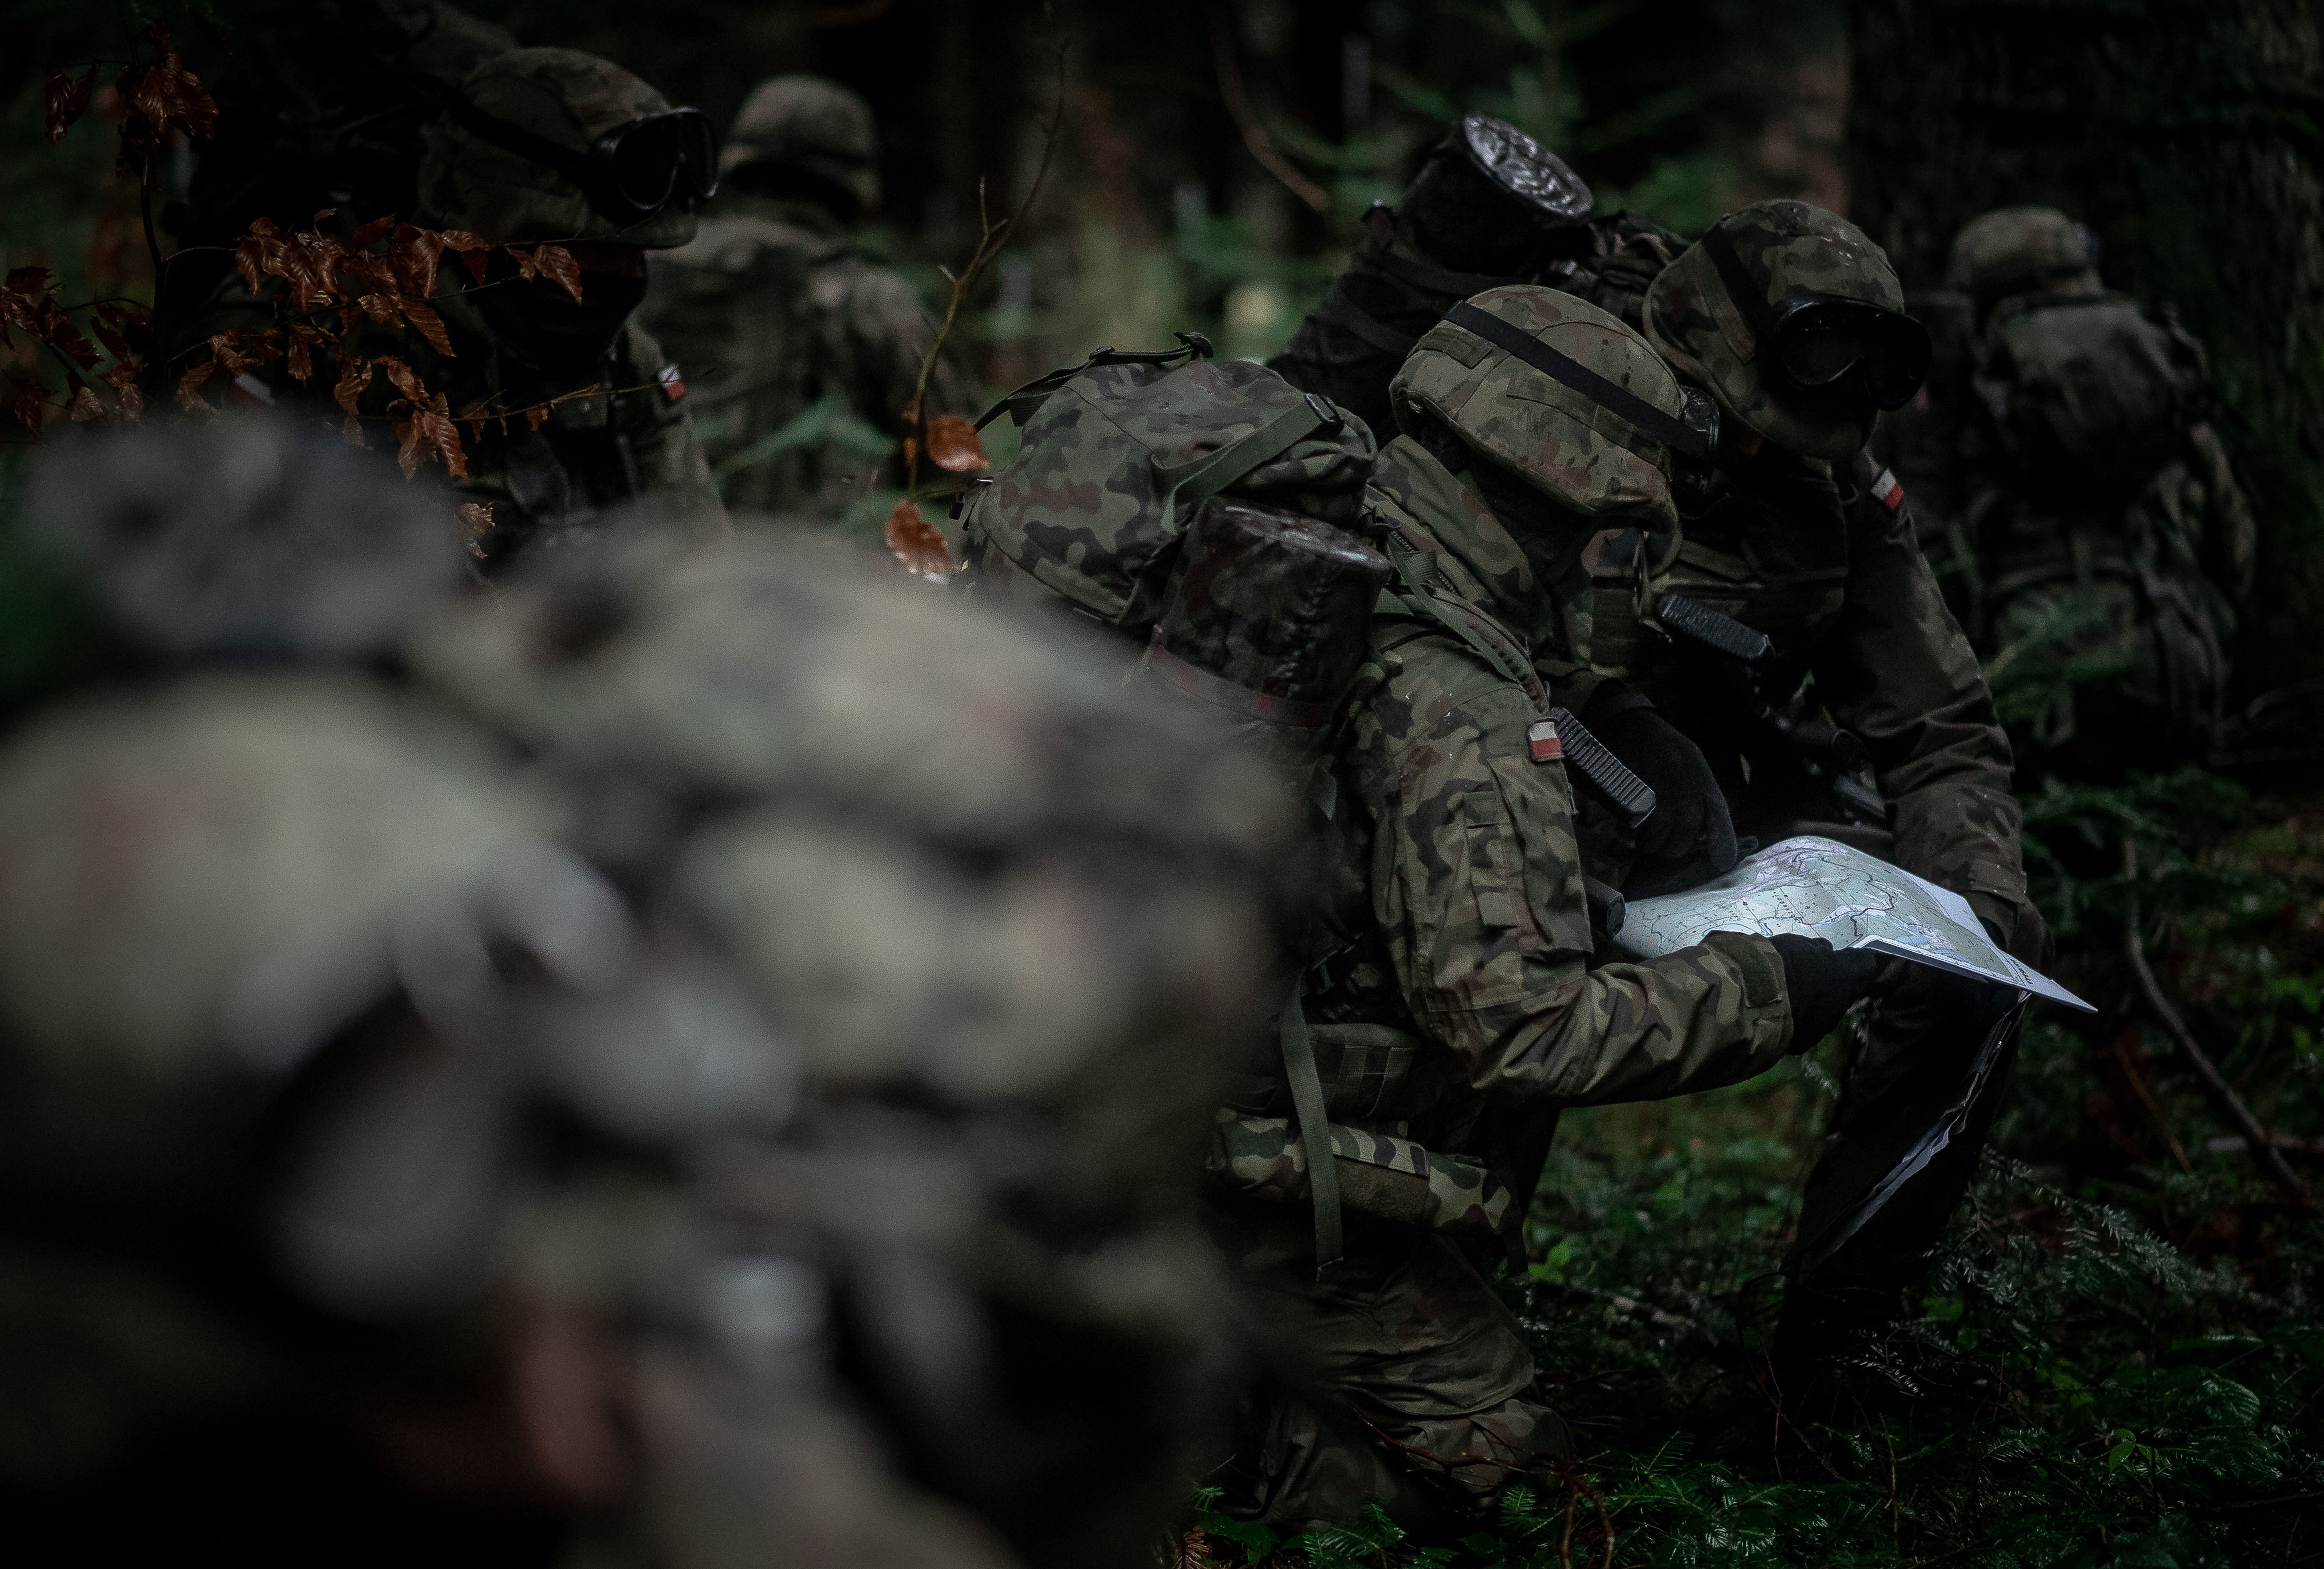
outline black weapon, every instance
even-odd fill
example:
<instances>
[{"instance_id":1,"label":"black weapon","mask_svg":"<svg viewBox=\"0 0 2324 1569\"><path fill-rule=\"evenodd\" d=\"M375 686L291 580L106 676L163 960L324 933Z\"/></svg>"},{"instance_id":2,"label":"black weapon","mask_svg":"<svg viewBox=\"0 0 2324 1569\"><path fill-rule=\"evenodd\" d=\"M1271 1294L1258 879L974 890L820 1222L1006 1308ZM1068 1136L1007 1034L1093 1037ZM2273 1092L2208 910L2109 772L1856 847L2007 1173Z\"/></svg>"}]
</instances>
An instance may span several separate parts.
<instances>
[{"instance_id":1,"label":"black weapon","mask_svg":"<svg viewBox=\"0 0 2324 1569\"><path fill-rule=\"evenodd\" d=\"M1655 618L1664 632L1718 656L1711 665L1732 688L1721 707L1742 715L1746 723L1784 745L1807 777L1823 783L1845 818L1886 826L1888 807L1879 794L1854 777L1867 767L1869 757L1860 739L1826 719L1795 717L1768 699L1759 674L1774 646L1766 634L1682 595L1665 592L1656 598Z\"/></svg>"}]
</instances>

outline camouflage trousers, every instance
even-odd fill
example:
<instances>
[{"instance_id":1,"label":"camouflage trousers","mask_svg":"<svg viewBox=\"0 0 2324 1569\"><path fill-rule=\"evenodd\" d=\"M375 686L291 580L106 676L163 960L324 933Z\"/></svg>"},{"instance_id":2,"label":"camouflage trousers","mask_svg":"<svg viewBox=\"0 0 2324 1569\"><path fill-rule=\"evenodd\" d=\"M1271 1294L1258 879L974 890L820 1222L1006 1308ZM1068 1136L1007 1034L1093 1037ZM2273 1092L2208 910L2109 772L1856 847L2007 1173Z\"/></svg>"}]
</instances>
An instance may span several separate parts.
<instances>
[{"instance_id":1,"label":"camouflage trousers","mask_svg":"<svg viewBox=\"0 0 2324 1569\"><path fill-rule=\"evenodd\" d=\"M1228 1512L1290 1531L1352 1519L1375 1502L1409 1529L1454 1525L1490 1503L1513 1481L1572 1452L1565 1425L1543 1401L1524 1329L1459 1249L1439 1235L1350 1215L1347 1256L1317 1279L1306 1209L1252 1203L1216 1206L1213 1228L1231 1255L1270 1374L1239 1412L1235 1457L1223 1473Z\"/></svg>"}]
</instances>

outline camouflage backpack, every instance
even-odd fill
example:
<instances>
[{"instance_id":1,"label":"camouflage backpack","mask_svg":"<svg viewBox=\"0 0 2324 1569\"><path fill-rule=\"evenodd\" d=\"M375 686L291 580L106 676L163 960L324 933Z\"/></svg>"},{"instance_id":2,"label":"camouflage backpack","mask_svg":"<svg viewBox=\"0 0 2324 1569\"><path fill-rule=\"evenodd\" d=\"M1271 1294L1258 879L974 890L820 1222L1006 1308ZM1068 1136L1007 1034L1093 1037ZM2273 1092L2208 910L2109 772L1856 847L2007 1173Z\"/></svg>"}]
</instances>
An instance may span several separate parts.
<instances>
[{"instance_id":1,"label":"camouflage backpack","mask_svg":"<svg viewBox=\"0 0 2324 1569\"><path fill-rule=\"evenodd\" d=\"M1182 332L1180 349L1152 352L1095 351L1083 365L1052 373L1013 392L979 421L980 428L1008 411L1024 431L1020 457L964 504L970 589L1000 597L1055 595L1083 617L1147 642L1146 669L1197 702L1284 732L1309 756L1361 660L1370 610L1391 572L1388 559L1357 536L1370 530L1363 493L1378 459L1374 437L1362 421L1251 361L1214 362L1202 336Z\"/></svg>"},{"instance_id":2,"label":"camouflage backpack","mask_svg":"<svg viewBox=\"0 0 2324 1569\"><path fill-rule=\"evenodd\" d=\"M2206 355L2169 308L2110 293L2082 297L2030 297L2003 302L1987 327L1974 383L2009 455L2028 470L2046 468L2055 481L2133 483L2151 471L2161 455L2174 448L2210 401Z\"/></svg>"}]
</instances>

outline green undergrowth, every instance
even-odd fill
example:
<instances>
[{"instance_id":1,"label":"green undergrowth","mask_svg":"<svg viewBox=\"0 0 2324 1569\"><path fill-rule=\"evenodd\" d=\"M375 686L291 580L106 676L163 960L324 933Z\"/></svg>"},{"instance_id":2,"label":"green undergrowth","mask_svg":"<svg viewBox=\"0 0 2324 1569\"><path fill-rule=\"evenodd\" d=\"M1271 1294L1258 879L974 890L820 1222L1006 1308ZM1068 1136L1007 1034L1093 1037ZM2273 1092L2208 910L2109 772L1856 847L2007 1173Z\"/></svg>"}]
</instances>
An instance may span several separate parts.
<instances>
[{"instance_id":1,"label":"green undergrowth","mask_svg":"<svg viewBox=\"0 0 2324 1569\"><path fill-rule=\"evenodd\" d=\"M1518 1492L1460 1542L1417 1541L1381 1518L1286 1542L1204 1510L1182 1563L1289 1565L1974 1565L1980 1569L2253 1569L2323 1563L2324 1226L2268 1183L2139 994L2124 956L2134 891L2146 953L2198 1041L2276 1139L2324 1134L2319 1010L2324 992L2324 801L2255 800L2227 780L2193 771L2110 789L2054 786L2026 799L2037 891L2061 938L2061 974L2101 1007L2098 1016L2037 1015L1980 1177L1892 1334L1851 1361L1840 1408L1780 1443L1767 1361L1798 1189L1836 1088L1837 1041L1741 1087L1683 1101L1594 1110L1568 1117L1531 1223L1532 1270L1502 1283L1587 1462L1575 1475ZM2295 1169L2324 1180L2324 1159L2295 1151ZM2140 875L2123 876L2126 838Z\"/></svg>"}]
</instances>

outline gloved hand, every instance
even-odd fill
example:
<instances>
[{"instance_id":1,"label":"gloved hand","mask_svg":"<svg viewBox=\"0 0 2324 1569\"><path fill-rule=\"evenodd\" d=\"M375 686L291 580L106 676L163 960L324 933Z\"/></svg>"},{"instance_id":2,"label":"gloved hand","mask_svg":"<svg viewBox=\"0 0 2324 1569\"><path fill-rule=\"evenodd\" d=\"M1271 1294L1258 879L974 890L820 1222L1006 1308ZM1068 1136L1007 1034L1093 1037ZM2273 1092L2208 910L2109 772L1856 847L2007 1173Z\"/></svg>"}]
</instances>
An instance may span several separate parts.
<instances>
[{"instance_id":1,"label":"gloved hand","mask_svg":"<svg viewBox=\"0 0 2324 1569\"><path fill-rule=\"evenodd\" d=\"M1866 949L1835 950L1824 939L1782 934L1771 939L1783 961L1795 1029L1786 1051L1796 1055L1812 1048L1839 1024L1850 1005L1870 992L1882 960Z\"/></svg>"},{"instance_id":2,"label":"gloved hand","mask_svg":"<svg viewBox=\"0 0 2324 1569\"><path fill-rule=\"evenodd\" d=\"M1713 873L1729 871L1738 859L1736 836L1729 805L1702 751L1657 711L1647 697L1611 680L1600 687L1580 715L1582 724L1656 793L1655 808L1637 831L1634 843L1641 856L1672 863L1706 856Z\"/></svg>"}]
</instances>

